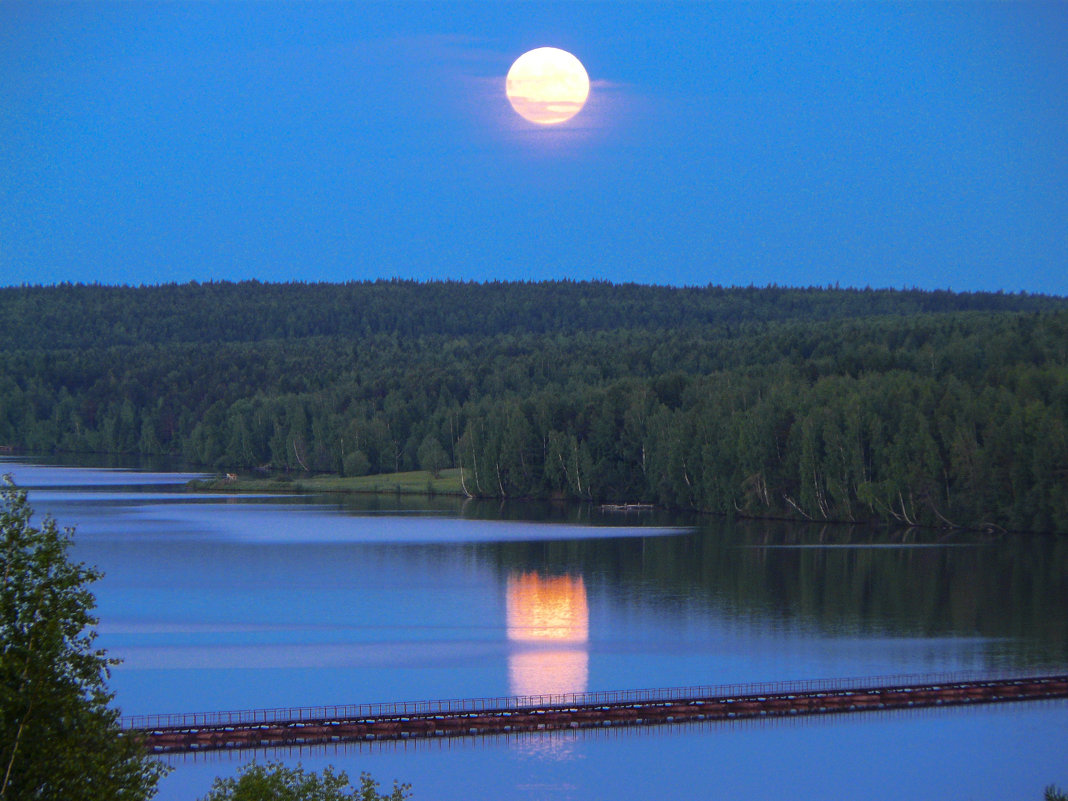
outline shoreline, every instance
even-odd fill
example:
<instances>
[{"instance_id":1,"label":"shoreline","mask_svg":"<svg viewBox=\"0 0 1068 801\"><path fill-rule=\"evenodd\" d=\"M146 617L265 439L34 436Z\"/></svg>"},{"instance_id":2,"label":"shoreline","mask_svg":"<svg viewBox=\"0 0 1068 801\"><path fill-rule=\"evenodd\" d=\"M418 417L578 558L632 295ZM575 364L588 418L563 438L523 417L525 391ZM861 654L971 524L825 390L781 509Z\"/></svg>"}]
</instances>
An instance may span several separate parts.
<instances>
[{"instance_id":1,"label":"shoreline","mask_svg":"<svg viewBox=\"0 0 1068 801\"><path fill-rule=\"evenodd\" d=\"M257 493L290 494L294 493L355 494L373 495L448 496L473 500L514 501L552 501L595 504L605 514L630 514L638 512L684 512L708 517L723 518L727 515L705 510L680 510L649 503L628 501L614 502L559 498L478 496L465 492L460 482L459 468L442 469L436 478L428 470L349 477L327 474L295 478L282 474L267 478L229 477L225 475L212 479L194 479L185 485L189 491L247 494ZM820 520L774 516L739 515L733 515L736 520L771 521L820 526L854 526L895 530L919 530L945 533L964 532L980 533L995 536L1018 534L1046 536L1065 536L1065 532L1007 529L992 523L973 526L896 525L891 521L875 518L864 520Z\"/></svg>"},{"instance_id":2,"label":"shoreline","mask_svg":"<svg viewBox=\"0 0 1068 801\"><path fill-rule=\"evenodd\" d=\"M441 470L436 477L428 471L419 471L346 477L335 474L324 474L302 477L294 477L284 474L261 478L237 477L232 473L209 479L194 479L184 484L187 490L202 492L252 493L337 493L427 495L465 496L459 481L459 469Z\"/></svg>"}]
</instances>

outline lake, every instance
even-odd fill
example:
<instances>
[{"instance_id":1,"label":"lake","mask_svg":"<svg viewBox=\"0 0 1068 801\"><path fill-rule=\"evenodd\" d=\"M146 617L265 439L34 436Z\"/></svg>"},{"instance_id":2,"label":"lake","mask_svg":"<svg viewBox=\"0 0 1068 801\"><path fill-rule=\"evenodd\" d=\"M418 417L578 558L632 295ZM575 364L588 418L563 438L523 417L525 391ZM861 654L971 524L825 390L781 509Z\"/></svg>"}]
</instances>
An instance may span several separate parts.
<instances>
[{"instance_id":1,"label":"lake","mask_svg":"<svg viewBox=\"0 0 1068 801\"><path fill-rule=\"evenodd\" d=\"M97 586L100 644L124 663L111 676L117 704L128 714L508 695L960 670L1056 672L1068 664L1068 538L909 531L709 519L658 512L608 513L595 506L478 502L449 497L228 495L187 493L189 473L48 464L6 457L0 467L30 492L31 506L76 529L74 556L106 571ZM256 756L318 768L331 763L355 776L365 769L387 785L395 778L412 783L415 799L831 798L1038 799L1049 782L1068 786L1068 703L1059 701L975 708L621 730L270 752ZM233 773L250 753L171 758L176 769L160 786L163 801L202 797L215 775Z\"/></svg>"}]
</instances>

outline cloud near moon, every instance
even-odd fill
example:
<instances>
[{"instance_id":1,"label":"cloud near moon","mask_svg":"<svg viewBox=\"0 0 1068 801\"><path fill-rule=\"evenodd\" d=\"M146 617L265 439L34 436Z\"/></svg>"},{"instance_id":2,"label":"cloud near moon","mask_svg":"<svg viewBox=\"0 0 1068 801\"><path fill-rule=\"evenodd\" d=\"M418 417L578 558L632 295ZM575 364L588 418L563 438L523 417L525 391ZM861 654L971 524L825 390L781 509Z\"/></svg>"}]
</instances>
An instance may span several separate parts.
<instances>
[{"instance_id":1,"label":"cloud near moon","mask_svg":"<svg viewBox=\"0 0 1068 801\"><path fill-rule=\"evenodd\" d=\"M506 77L506 94L514 110L527 120L542 125L553 125L567 121L582 109L589 95L590 84L587 72L579 60L572 54L558 48L544 47L526 52L513 63Z\"/></svg>"}]
</instances>

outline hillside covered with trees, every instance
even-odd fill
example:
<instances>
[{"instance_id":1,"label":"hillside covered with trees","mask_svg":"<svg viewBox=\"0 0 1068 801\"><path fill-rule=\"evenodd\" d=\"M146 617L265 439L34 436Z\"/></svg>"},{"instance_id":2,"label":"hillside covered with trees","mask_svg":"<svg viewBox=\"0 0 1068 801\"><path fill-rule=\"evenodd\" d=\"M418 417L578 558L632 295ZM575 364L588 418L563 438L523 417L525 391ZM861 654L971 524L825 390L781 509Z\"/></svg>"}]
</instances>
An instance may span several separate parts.
<instances>
[{"instance_id":1,"label":"hillside covered with trees","mask_svg":"<svg viewBox=\"0 0 1068 801\"><path fill-rule=\"evenodd\" d=\"M383 281L342 284L195 283L154 287L61 286L0 288L0 444L25 450L178 455L211 468L361 474L458 467L470 495L648 502L724 514L1068 531L1068 299L1010 294L779 288L678 288L563 282L467 284Z\"/></svg>"}]
</instances>

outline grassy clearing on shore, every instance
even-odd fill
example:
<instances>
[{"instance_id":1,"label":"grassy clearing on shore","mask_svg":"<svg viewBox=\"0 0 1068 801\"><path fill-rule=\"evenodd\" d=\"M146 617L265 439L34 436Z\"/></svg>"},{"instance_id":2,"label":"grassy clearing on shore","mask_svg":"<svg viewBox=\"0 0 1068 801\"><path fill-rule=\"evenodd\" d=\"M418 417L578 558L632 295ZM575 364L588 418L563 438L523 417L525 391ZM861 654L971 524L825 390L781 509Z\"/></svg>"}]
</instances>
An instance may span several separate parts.
<instances>
[{"instance_id":1,"label":"grassy clearing on shore","mask_svg":"<svg viewBox=\"0 0 1068 801\"><path fill-rule=\"evenodd\" d=\"M222 476L212 479L191 481L188 488L200 491L253 492L341 492L419 494L463 494L459 469L442 470L436 478L428 471L418 471L350 477L343 477L333 474L306 476L299 474L283 474L265 478L243 476L231 481Z\"/></svg>"}]
</instances>

